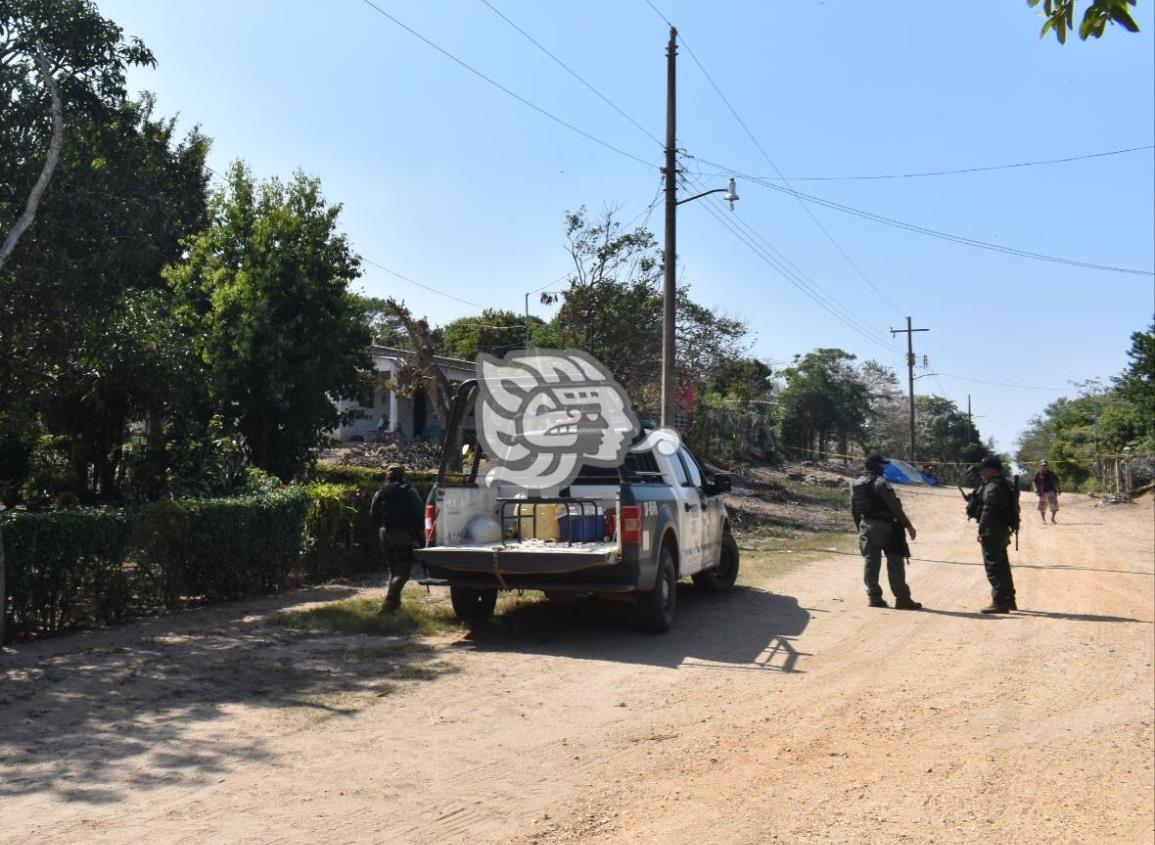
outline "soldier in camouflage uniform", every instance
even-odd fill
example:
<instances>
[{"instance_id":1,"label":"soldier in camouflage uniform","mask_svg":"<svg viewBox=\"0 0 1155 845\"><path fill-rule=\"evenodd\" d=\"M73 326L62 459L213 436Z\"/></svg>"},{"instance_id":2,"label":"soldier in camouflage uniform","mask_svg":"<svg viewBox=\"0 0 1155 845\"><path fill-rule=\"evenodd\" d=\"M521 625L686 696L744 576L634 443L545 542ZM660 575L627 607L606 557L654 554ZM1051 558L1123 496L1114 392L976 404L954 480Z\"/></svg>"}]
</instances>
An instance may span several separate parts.
<instances>
[{"instance_id":1,"label":"soldier in camouflage uniform","mask_svg":"<svg viewBox=\"0 0 1155 845\"><path fill-rule=\"evenodd\" d=\"M905 560L910 554L903 531L908 532L911 540L916 538L916 530L905 513L897 496L881 473L887 461L880 455L874 454L865 460L865 472L853 484L851 490L851 506L853 519L859 532L859 546L865 562L864 581L867 589L870 607L887 607L879 581L882 555L886 555L888 579L891 591L894 595L896 609L920 610L923 605L912 600L910 589L905 580Z\"/></svg>"},{"instance_id":2,"label":"soldier in camouflage uniform","mask_svg":"<svg viewBox=\"0 0 1155 845\"><path fill-rule=\"evenodd\" d=\"M418 494L407 482L404 468L398 465L390 465L386 472L386 482L374 496L371 505L371 518L378 527L382 551L391 575L381 612L394 613L400 608L402 591L411 574L411 566L415 559L414 549L422 546L424 537L424 504Z\"/></svg>"},{"instance_id":3,"label":"soldier in camouflage uniform","mask_svg":"<svg viewBox=\"0 0 1155 845\"><path fill-rule=\"evenodd\" d=\"M977 540L981 545L984 566L991 589L991 604L980 611L985 614L999 614L1017 610L1015 589L1007 552L1012 532L1018 530L1018 509L1015 491L1003 475L1002 463L998 458L992 456L983 459L980 464L982 484L975 492L968 508L968 515L977 519L979 524Z\"/></svg>"}]
</instances>

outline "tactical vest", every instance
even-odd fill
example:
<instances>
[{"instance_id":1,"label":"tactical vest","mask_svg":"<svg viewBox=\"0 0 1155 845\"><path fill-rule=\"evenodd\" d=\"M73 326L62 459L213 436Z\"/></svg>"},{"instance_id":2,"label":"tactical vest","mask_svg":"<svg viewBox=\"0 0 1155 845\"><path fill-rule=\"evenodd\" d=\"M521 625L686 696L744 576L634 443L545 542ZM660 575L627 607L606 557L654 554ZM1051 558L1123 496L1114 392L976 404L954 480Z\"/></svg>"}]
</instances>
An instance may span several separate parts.
<instances>
[{"instance_id":1,"label":"tactical vest","mask_svg":"<svg viewBox=\"0 0 1155 845\"><path fill-rule=\"evenodd\" d=\"M893 520L893 515L875 490L875 482L880 476L876 473L866 473L858 478L852 486L852 497L853 511L864 518L886 520Z\"/></svg>"},{"instance_id":2,"label":"tactical vest","mask_svg":"<svg viewBox=\"0 0 1155 845\"><path fill-rule=\"evenodd\" d=\"M1005 493L1004 500L993 508L989 518L996 527L1006 528L1012 531L1019 531L1021 520L1017 485L1012 485L1004 476L993 476L976 492L979 500L979 518L981 518L984 505L981 494L984 490L986 484L992 484L1003 489Z\"/></svg>"},{"instance_id":3,"label":"tactical vest","mask_svg":"<svg viewBox=\"0 0 1155 845\"><path fill-rule=\"evenodd\" d=\"M381 520L384 528L388 530L397 530L412 531L414 519L411 504L411 489L408 484L393 482L385 484L381 491Z\"/></svg>"}]
</instances>

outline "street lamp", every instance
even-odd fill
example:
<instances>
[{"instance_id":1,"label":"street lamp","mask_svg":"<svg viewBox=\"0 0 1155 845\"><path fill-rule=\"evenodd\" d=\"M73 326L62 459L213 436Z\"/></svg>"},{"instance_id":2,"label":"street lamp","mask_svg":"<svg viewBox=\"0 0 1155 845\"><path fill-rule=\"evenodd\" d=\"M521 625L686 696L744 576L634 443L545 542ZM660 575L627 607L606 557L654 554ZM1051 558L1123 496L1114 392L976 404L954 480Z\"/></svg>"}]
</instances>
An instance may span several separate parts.
<instances>
[{"instance_id":1,"label":"street lamp","mask_svg":"<svg viewBox=\"0 0 1155 845\"><path fill-rule=\"evenodd\" d=\"M726 193L724 199L729 202L730 210L734 211L734 202L740 199L735 192L736 186L735 180L732 176L729 180L727 188L719 188L705 191L701 193L682 199L675 201L675 205L679 205L690 202L715 193Z\"/></svg>"}]
</instances>

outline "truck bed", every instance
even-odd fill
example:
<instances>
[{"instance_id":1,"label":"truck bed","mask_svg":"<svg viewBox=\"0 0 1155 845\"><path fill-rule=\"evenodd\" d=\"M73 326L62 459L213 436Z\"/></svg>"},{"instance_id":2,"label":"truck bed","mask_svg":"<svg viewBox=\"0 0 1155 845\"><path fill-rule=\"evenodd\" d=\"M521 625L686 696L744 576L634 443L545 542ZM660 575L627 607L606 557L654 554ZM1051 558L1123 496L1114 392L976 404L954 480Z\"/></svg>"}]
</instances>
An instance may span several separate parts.
<instances>
[{"instance_id":1,"label":"truck bed","mask_svg":"<svg viewBox=\"0 0 1155 845\"><path fill-rule=\"evenodd\" d=\"M416 555L425 565L460 573L483 573L499 575L536 575L549 576L614 565L619 559L617 542L550 542L539 540L524 541L478 545L435 546L417 550Z\"/></svg>"}]
</instances>

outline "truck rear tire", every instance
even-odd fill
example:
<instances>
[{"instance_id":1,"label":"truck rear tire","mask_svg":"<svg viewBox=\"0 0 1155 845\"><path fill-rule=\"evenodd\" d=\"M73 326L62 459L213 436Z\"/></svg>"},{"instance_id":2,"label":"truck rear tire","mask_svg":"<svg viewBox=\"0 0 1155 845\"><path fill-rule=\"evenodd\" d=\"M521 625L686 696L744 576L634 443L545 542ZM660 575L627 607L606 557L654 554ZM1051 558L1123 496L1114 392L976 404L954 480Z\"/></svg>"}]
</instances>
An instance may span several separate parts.
<instances>
[{"instance_id":1,"label":"truck rear tire","mask_svg":"<svg viewBox=\"0 0 1155 845\"><path fill-rule=\"evenodd\" d=\"M484 589L456 586L450 586L450 597L452 606L457 617L467 623L474 623L484 621L492 616L496 607L497 589Z\"/></svg>"},{"instance_id":2,"label":"truck rear tire","mask_svg":"<svg viewBox=\"0 0 1155 845\"><path fill-rule=\"evenodd\" d=\"M705 592L724 592L730 590L735 584L739 569L739 552L736 541L729 532L723 535L718 565L713 568L696 573L691 576L695 587Z\"/></svg>"},{"instance_id":3,"label":"truck rear tire","mask_svg":"<svg viewBox=\"0 0 1155 845\"><path fill-rule=\"evenodd\" d=\"M678 579L673 554L668 545L663 545L659 559L657 578L653 589L639 593L637 607L638 621L642 630L651 633L664 633L670 631L675 617Z\"/></svg>"}]
</instances>

